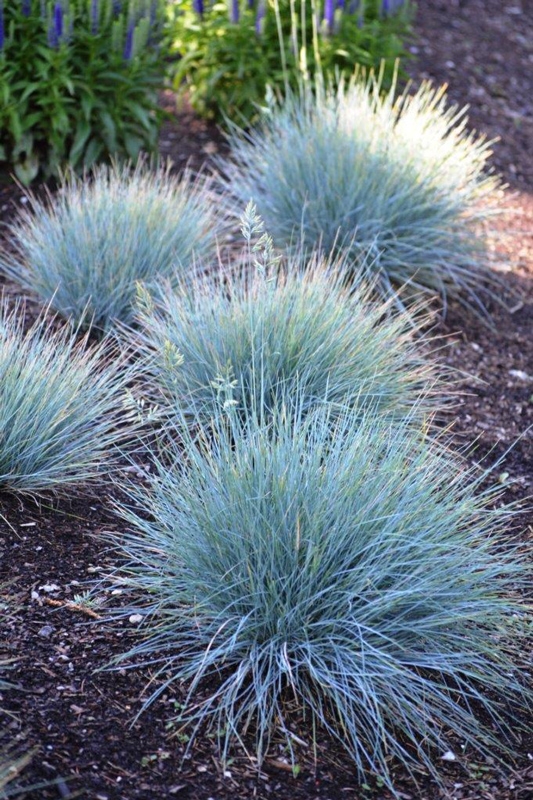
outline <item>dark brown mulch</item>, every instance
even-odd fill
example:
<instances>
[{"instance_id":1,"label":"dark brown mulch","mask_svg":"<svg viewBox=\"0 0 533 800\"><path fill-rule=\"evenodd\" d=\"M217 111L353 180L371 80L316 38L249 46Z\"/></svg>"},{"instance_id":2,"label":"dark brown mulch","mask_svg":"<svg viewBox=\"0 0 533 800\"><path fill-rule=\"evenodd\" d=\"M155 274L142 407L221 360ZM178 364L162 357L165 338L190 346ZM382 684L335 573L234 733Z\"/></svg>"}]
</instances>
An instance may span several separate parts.
<instances>
[{"instance_id":1,"label":"dark brown mulch","mask_svg":"<svg viewBox=\"0 0 533 800\"><path fill-rule=\"evenodd\" d=\"M113 566L113 556L104 540L105 531L120 532L121 522L112 514L112 499L105 488L96 496L40 505L3 496L0 501L0 562L4 577L12 579L13 612L2 625L7 654L16 660L10 677L20 683L21 690L4 693L2 703L19 716L7 723L9 736L20 749L39 748L26 774L29 782L57 779L50 788L27 792L35 800L67 797L72 791L91 800L151 800L155 798L225 799L234 798L306 798L389 798L385 790L368 792L358 786L349 761L325 737L319 740L317 761L303 744L299 756L302 772L294 778L280 751L258 776L244 757L236 758L224 774L212 739L201 737L182 766L184 743L173 735L172 716L184 690L175 686L134 723L149 676L147 670L100 672L114 654L125 651L134 637L130 623L110 625L91 616L105 616L105 607L86 608L75 601L89 582ZM461 105L471 103L471 121L477 129L502 139L494 148L494 164L518 193L505 202L514 215L498 224L507 235L502 245L514 268L505 278L518 297L510 310L494 307L492 329L454 305L438 331L450 344L442 357L449 364L469 374L456 415L455 431L459 444L476 442L473 457L495 465L509 500L531 497L533 481L533 443L529 427L533 422L533 6L530 0L419 0L415 62L409 67L415 81L425 77L448 81L450 97ZM420 788L399 772L396 783L405 800L448 798L478 800L527 800L533 796L533 740L524 739L514 768L501 771L472 757L461 766L442 764L446 792L422 776ZM187 163L196 169L226 146L220 132L185 109L163 127L160 153L173 159L178 169ZM5 222L24 202L24 192L0 181L0 216ZM520 521L525 541L532 538L533 514L525 508ZM99 596L110 601L102 586Z\"/></svg>"},{"instance_id":2,"label":"dark brown mulch","mask_svg":"<svg viewBox=\"0 0 533 800\"><path fill-rule=\"evenodd\" d=\"M417 40L412 49L416 57L409 70L415 79L428 78L440 84L447 82L449 98L461 107L468 104L471 125L491 139L499 139L495 149L494 164L510 184L530 192L533 186L533 3L529 0L419 0L416 26Z\"/></svg>"}]
</instances>

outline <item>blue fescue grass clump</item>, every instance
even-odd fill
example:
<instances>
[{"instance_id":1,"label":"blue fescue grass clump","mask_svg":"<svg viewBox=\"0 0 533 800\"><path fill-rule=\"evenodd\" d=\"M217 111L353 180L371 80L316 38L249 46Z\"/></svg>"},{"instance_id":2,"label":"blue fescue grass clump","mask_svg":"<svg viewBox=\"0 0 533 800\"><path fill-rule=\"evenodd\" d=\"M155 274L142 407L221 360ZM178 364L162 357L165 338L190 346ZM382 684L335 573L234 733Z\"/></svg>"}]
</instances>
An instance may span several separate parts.
<instances>
[{"instance_id":1,"label":"blue fescue grass clump","mask_svg":"<svg viewBox=\"0 0 533 800\"><path fill-rule=\"evenodd\" d=\"M86 338L76 339L70 330L55 330L41 318L24 334L24 319L20 307L9 313L4 304L0 309L0 491L38 493L48 490L61 491L73 485L82 486L106 473L117 459L118 445L124 442L137 423L134 408L128 409L128 387L132 378L132 370L127 366L125 358L106 340L89 349Z\"/></svg>"},{"instance_id":2,"label":"blue fescue grass clump","mask_svg":"<svg viewBox=\"0 0 533 800\"><path fill-rule=\"evenodd\" d=\"M205 259L216 254L216 235L221 229L223 215L216 216L208 182L187 175L178 180L165 169L151 171L142 165L133 170L123 166L99 167L85 181L68 176L56 195L46 204L33 196L29 208L11 230L14 253L6 252L0 260L0 269L26 288L33 291L56 311L79 325L89 326L107 332L118 321L130 321L137 281L156 286L160 280L191 270L196 258Z\"/></svg>"},{"instance_id":3,"label":"blue fescue grass clump","mask_svg":"<svg viewBox=\"0 0 533 800\"><path fill-rule=\"evenodd\" d=\"M521 688L518 633L527 613L516 592L531 580L531 571L504 533L512 512L495 506L495 492L480 489L481 480L435 444L430 446L406 423L384 427L373 414L363 421L352 410L336 417L324 406L308 415L281 409L269 424L250 415L245 438L233 413L216 423L216 435L201 429L188 437L187 459L169 442L167 453L175 455L172 469L160 463L145 486L130 485L132 507L122 512L132 529L116 542L126 561L119 580L146 597L124 613L142 613L144 639L123 658L150 665L164 682L149 700L148 705L174 681L190 680L190 694L181 721L191 725L191 735L204 724L215 729L225 759L234 743L243 741L261 764L275 728L292 750L290 707L306 714L306 737L319 725L339 740L353 758L360 779L372 772L391 784L395 760L414 773L421 764L436 774L436 760L451 747L450 734L475 751L502 753L501 736L506 734L505 704L513 698L527 702Z\"/></svg>"},{"instance_id":4,"label":"blue fescue grass clump","mask_svg":"<svg viewBox=\"0 0 533 800\"><path fill-rule=\"evenodd\" d=\"M421 412L430 410L429 394L436 372L421 356L415 341L416 327L405 315L391 315L386 303L373 302L364 286L351 295L341 282L336 265L312 256L308 258L305 271L293 263L278 264L270 239L250 203L241 221L246 244L237 272L199 278L174 293L168 291L158 305L141 292L138 316L139 348L144 354L151 373L151 388L159 392L154 397L171 416L177 412L206 421L224 411L229 404L242 413L272 413L299 389L305 410L326 400L337 408L352 407L362 413L370 407L391 419L404 417L416 404Z\"/></svg>"},{"instance_id":5,"label":"blue fescue grass clump","mask_svg":"<svg viewBox=\"0 0 533 800\"><path fill-rule=\"evenodd\" d=\"M318 79L315 91L306 85L269 111L259 128L247 133L236 130L231 138L232 156L222 167L227 176L226 185L239 204L253 198L277 246L315 248L345 253L354 274L371 274L382 294L388 297L398 286L440 297L459 295L465 303L480 308L480 282L494 278L479 225L489 214L488 205L497 198L499 181L487 168L491 144L467 130L465 112L447 104L444 91L424 83L414 95L389 93L381 97L379 83L352 80L332 89Z\"/></svg>"}]
</instances>

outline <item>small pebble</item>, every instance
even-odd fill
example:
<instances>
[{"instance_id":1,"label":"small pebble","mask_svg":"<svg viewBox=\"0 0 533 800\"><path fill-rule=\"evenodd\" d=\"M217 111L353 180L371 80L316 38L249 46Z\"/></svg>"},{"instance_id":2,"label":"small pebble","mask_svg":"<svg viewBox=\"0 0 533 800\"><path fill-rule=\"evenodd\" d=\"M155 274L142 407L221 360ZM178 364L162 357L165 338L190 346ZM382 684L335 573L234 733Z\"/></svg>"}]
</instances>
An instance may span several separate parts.
<instances>
[{"instance_id":1,"label":"small pebble","mask_svg":"<svg viewBox=\"0 0 533 800\"><path fill-rule=\"evenodd\" d=\"M449 761L451 762L456 760L456 756L455 755L451 750L447 750L441 757L442 760Z\"/></svg>"},{"instance_id":2,"label":"small pebble","mask_svg":"<svg viewBox=\"0 0 533 800\"><path fill-rule=\"evenodd\" d=\"M533 378L525 372L521 370L515 370L513 369L508 371L508 374L512 377L514 377L524 381L529 381L533 380Z\"/></svg>"},{"instance_id":3,"label":"small pebble","mask_svg":"<svg viewBox=\"0 0 533 800\"><path fill-rule=\"evenodd\" d=\"M38 631L38 635L44 638L47 638L51 636L55 629L53 626L49 625L45 625Z\"/></svg>"}]
</instances>

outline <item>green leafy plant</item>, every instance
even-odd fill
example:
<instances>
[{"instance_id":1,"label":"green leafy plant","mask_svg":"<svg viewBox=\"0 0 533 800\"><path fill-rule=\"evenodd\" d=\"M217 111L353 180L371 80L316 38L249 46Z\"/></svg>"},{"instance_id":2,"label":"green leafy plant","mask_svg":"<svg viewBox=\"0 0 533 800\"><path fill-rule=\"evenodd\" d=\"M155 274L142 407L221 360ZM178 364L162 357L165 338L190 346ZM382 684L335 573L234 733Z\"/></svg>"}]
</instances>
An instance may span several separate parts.
<instances>
[{"instance_id":1,"label":"green leafy plant","mask_svg":"<svg viewBox=\"0 0 533 800\"><path fill-rule=\"evenodd\" d=\"M203 115L222 121L228 119L249 123L258 117L259 108L264 107L267 87L278 89L297 84L299 78L313 76L317 69L351 74L356 65L383 71L384 85L390 85L397 60L406 55L404 42L410 31L411 7L407 2L383 3L379 0L358 0L341 4L328 0L324 3L311 0L260 0L225 2L219 0L212 5L202 0L179 0L171 6L171 16L167 32L180 59L177 63L175 85L178 90L186 91L194 108Z\"/></svg>"},{"instance_id":2,"label":"green leafy plant","mask_svg":"<svg viewBox=\"0 0 533 800\"><path fill-rule=\"evenodd\" d=\"M79 171L111 155L135 160L142 149L150 151L156 148L160 117L157 105L157 89L162 86L164 72L163 53L158 43L161 38L162 0L11 0L0 3L0 161L13 168L18 179L27 184L37 177L55 176L65 164Z\"/></svg>"},{"instance_id":3,"label":"green leafy plant","mask_svg":"<svg viewBox=\"0 0 533 800\"><path fill-rule=\"evenodd\" d=\"M465 112L447 104L444 90L424 84L414 94L390 92L382 98L380 83L351 80L335 88L319 83L314 90L306 86L276 107L258 128L250 133L233 132L231 158L220 165L226 176L225 186L236 199L236 211L252 197L276 246L309 250L320 247L326 252L342 253L353 276L368 276L383 295L389 297L400 287L419 294L461 297L464 303L482 310L481 290L483 281L497 283L480 225L497 208L499 180L487 167L491 144L467 130Z\"/></svg>"},{"instance_id":4,"label":"green leafy plant","mask_svg":"<svg viewBox=\"0 0 533 800\"><path fill-rule=\"evenodd\" d=\"M41 318L24 334L24 316L19 307L10 313L4 305L0 310L0 490L37 494L46 490L61 491L73 485L84 485L108 473L116 465L118 458L118 445L125 443L136 425L136 414L127 408L128 386L133 376L124 359L108 341L89 349L85 338L77 341L70 330L55 330Z\"/></svg>"},{"instance_id":5,"label":"green leafy plant","mask_svg":"<svg viewBox=\"0 0 533 800\"><path fill-rule=\"evenodd\" d=\"M256 415L248 417L246 438L232 411L216 424L216 435L201 429L188 437L187 458L168 442L173 468L159 463L147 486L129 485L132 507L121 511L133 529L115 540L125 559L119 582L146 597L120 613L144 615L143 638L124 658L159 671L162 683L145 705L154 701L173 681L190 680L189 704L180 721L191 726L192 740L199 725L213 726L226 759L233 743L242 742L262 764L274 729L292 751L295 702L305 716L307 737L320 725L337 738L353 757L360 779L370 772L381 776L390 789L395 761L414 774L421 764L438 778L436 762L457 737L465 747L497 756L505 752L504 738L514 729L505 716L505 702L530 703L531 697L520 676L520 628L526 636L528 609L519 599L519 589L531 583L531 567L508 536L511 510L497 506L495 491L480 488L485 476L470 472L441 448L418 437L407 422L386 426L370 413L364 421L353 411L334 417L327 405L303 417L297 411L302 399L296 394L296 410L278 412L268 426Z\"/></svg>"},{"instance_id":6,"label":"green leafy plant","mask_svg":"<svg viewBox=\"0 0 533 800\"><path fill-rule=\"evenodd\" d=\"M184 412L195 423L200 419L207 421L230 405L239 411L271 413L300 387L306 409L326 400L339 408L346 406L400 418L416 405L421 413L432 407L427 398L436 373L422 358L415 343L415 326L405 315L392 316L386 303L373 302L364 286L351 296L335 276L335 265L311 257L303 272L290 262L281 266L252 204L248 205L242 221L247 247L239 258L238 273L201 277L174 292L167 291L157 305L143 292L137 320L139 349L145 356L151 378L148 388L160 390L151 397L171 414Z\"/></svg>"},{"instance_id":7,"label":"green leafy plant","mask_svg":"<svg viewBox=\"0 0 533 800\"><path fill-rule=\"evenodd\" d=\"M85 181L69 176L55 195L46 203L34 196L11 229L12 245L0 258L0 269L26 288L36 292L43 301L76 324L104 331L110 329L118 319L127 323L131 318L137 282L141 281L154 289L163 278L190 271L196 258L206 258L215 253L217 233L223 228L223 214L216 214L208 182L201 178L194 179L187 173L178 180L166 170L151 171L142 163L134 170L119 166L99 166Z\"/></svg>"}]
</instances>

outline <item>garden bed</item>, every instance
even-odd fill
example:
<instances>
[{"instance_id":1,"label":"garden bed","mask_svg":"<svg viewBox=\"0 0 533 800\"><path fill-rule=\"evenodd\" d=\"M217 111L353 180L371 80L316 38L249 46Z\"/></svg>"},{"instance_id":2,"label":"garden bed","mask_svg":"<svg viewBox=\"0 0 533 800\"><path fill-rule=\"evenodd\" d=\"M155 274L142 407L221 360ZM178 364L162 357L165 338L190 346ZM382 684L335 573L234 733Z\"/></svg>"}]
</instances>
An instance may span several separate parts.
<instances>
[{"instance_id":1,"label":"garden bed","mask_svg":"<svg viewBox=\"0 0 533 800\"><path fill-rule=\"evenodd\" d=\"M94 624L96 616L105 619L105 608L78 602L87 584L113 568L113 555L101 534L120 530L120 523L112 513L113 493L106 485L92 495L69 501L35 502L2 497L0 525L1 564L16 603L2 638L8 642L7 654L15 663L10 678L22 684L24 690L6 694L2 704L17 715L9 725L12 737L22 751L37 748L24 782L55 781L52 786L28 792L35 800L77 796L98 800L129 800L173 797L200 800L231 798L389 798L391 794L377 786L360 788L348 758L322 735L315 753L303 734L297 746L299 773L296 777L282 751L267 762L259 775L243 755L222 770L213 738L198 738L183 764L184 745L171 721L186 692L174 686L137 721L132 722L142 703L148 671L94 672L107 666L113 655L124 652L131 637L130 624ZM494 164L510 184L505 207L510 213L496 223L502 234L502 247L513 268L504 278L516 295L509 308L492 307L492 328L454 304L437 327L443 361L467 374L461 399L452 413L457 444L477 443L472 457L490 466L502 458L497 468L507 499L524 502L517 522L527 548L533 543L533 515L529 509L533 482L533 326L533 45L526 33L533 28L533 9L527 1L465 0L453 3L430 0L419 3L415 62L409 67L415 81L426 77L449 82L452 101L471 104L471 122L490 137L502 137L494 147ZM404 800L435 800L442 797L487 800L525 800L533 794L533 739L522 739L514 768L506 771L466 754L455 763L441 762L446 794L422 774L418 789L404 774L392 773ZM196 169L225 147L218 130L183 111L161 131L161 153L172 156L178 168L188 161ZM6 221L26 199L21 190L6 181L0 187L0 212ZM17 289L9 283L6 290L14 296Z\"/></svg>"}]
</instances>

